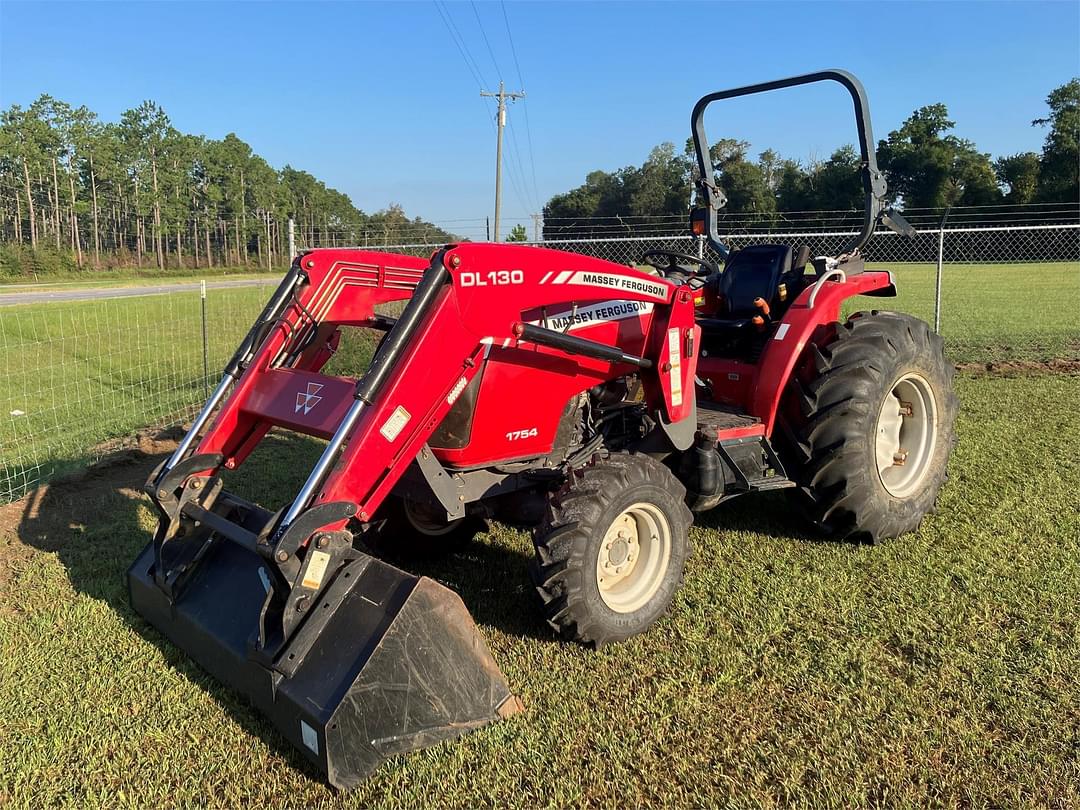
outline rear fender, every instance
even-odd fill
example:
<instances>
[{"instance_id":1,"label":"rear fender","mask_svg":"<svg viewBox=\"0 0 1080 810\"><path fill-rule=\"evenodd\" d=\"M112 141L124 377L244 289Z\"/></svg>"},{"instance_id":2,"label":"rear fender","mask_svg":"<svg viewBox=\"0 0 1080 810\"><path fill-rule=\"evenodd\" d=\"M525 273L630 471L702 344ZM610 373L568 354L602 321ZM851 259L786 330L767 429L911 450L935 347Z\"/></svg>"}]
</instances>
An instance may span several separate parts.
<instances>
[{"instance_id":1,"label":"rear fender","mask_svg":"<svg viewBox=\"0 0 1080 810\"><path fill-rule=\"evenodd\" d=\"M761 419L767 436L771 436L784 388L806 346L819 326L838 321L843 300L856 295L871 295L884 296L895 295L895 286L891 273L884 271L866 271L849 277L842 281L828 279L804 290L790 307L770 339L761 357L755 387L751 397L749 413Z\"/></svg>"}]
</instances>

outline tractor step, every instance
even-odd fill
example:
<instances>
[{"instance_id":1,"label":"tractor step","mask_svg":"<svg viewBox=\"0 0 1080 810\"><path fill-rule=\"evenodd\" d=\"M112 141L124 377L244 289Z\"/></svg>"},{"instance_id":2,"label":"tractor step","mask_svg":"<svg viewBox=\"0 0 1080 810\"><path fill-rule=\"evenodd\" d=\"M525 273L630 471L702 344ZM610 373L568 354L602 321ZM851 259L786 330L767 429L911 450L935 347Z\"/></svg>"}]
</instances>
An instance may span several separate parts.
<instances>
[{"instance_id":1,"label":"tractor step","mask_svg":"<svg viewBox=\"0 0 1080 810\"><path fill-rule=\"evenodd\" d=\"M763 436L746 436L732 439L724 439L717 444L717 451L735 478L734 487L736 493L771 490L791 487L795 485L789 478L767 439Z\"/></svg>"},{"instance_id":2,"label":"tractor step","mask_svg":"<svg viewBox=\"0 0 1080 810\"><path fill-rule=\"evenodd\" d=\"M699 427L693 451L684 457L680 476L687 488L687 504L693 512L707 511L725 501L743 494L794 487L795 483L789 479L780 461L767 438L762 434L760 423L747 417L749 423L720 429L708 422ZM737 412L720 412L709 408L709 418L719 416L728 420L728 425L741 415ZM699 407L699 424L701 415L703 409Z\"/></svg>"},{"instance_id":3,"label":"tractor step","mask_svg":"<svg viewBox=\"0 0 1080 810\"><path fill-rule=\"evenodd\" d=\"M735 407L719 403L698 401L697 409L698 431L715 435L719 440L723 440L765 435L761 420Z\"/></svg>"}]
</instances>

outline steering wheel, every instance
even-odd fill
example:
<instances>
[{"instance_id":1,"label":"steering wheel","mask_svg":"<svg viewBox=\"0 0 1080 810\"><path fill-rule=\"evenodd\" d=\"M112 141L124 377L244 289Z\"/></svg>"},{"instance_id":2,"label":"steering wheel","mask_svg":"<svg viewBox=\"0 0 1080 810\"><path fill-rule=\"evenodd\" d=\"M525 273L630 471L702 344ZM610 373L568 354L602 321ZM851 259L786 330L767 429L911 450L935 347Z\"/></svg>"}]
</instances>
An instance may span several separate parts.
<instances>
[{"instance_id":1,"label":"steering wheel","mask_svg":"<svg viewBox=\"0 0 1080 810\"><path fill-rule=\"evenodd\" d=\"M709 260L688 254L656 249L647 251L642 255L640 260L654 268L664 277L673 277L686 283L693 279L718 273L719 269ZM680 264L680 260L692 265L698 266L699 270L693 270ZM665 259L667 263L661 263L661 259Z\"/></svg>"}]
</instances>

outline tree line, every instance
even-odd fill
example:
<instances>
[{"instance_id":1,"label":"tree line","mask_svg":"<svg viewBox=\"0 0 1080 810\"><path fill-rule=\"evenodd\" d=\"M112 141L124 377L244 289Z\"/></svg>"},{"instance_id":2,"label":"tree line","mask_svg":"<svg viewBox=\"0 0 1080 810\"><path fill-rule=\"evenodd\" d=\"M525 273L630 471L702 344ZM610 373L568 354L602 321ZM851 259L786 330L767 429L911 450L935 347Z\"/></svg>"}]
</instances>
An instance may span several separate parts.
<instances>
[{"instance_id":1,"label":"tree line","mask_svg":"<svg viewBox=\"0 0 1080 810\"><path fill-rule=\"evenodd\" d=\"M289 261L287 220L294 218L297 243L324 246L422 241L437 244L452 240L454 235L418 218L409 218L397 204L370 215L356 208L348 197L306 172L287 166L277 171L233 133L219 140L178 132L161 106L150 100L124 112L118 122L103 122L92 110L43 95L27 107L14 104L0 115L0 235L4 241L68 253L79 266L127 265L167 267L253 264L269 267Z\"/></svg>"},{"instance_id":2,"label":"tree line","mask_svg":"<svg viewBox=\"0 0 1080 810\"><path fill-rule=\"evenodd\" d=\"M973 142L956 136L945 104L922 106L877 145L878 164L887 177L890 201L905 209L938 209L952 206L1023 205L1034 203L1078 203L1080 194L1080 79L1073 79L1047 95L1048 115L1031 123L1049 129L1041 153L1024 152L998 158L979 151ZM641 166L629 166L613 172L595 171L588 174L583 185L551 198L544 208L544 238L612 234L624 222L638 227L651 221L664 226L686 218L696 167L690 139L680 153L671 142L656 146ZM863 205L859 152L849 144L838 149L825 160L804 162L782 157L769 148L752 161L748 155L749 143L725 138L710 147L718 182L728 199L726 214L747 215L766 223L783 212L860 211Z\"/></svg>"}]
</instances>

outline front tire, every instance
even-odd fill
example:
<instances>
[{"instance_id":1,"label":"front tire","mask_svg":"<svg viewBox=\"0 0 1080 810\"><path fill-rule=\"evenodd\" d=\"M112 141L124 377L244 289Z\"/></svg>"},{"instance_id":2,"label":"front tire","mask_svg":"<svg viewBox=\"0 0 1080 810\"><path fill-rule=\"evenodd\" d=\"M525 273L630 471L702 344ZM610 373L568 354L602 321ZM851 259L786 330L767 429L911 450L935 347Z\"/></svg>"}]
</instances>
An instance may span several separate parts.
<instances>
[{"instance_id":1,"label":"front tire","mask_svg":"<svg viewBox=\"0 0 1080 810\"><path fill-rule=\"evenodd\" d=\"M788 384L782 408L782 430L787 439L786 467L799 486L811 520L828 534L839 539L871 543L915 530L934 504L946 476L947 463L955 440L956 397L953 386L953 367L945 358L942 339L926 323L905 314L877 311L856 313L845 324L829 324L807 348Z\"/></svg>"},{"instance_id":2,"label":"front tire","mask_svg":"<svg viewBox=\"0 0 1080 810\"><path fill-rule=\"evenodd\" d=\"M597 647L643 633L666 612L680 584L689 549L688 532L693 517L684 502L685 489L664 465L645 455L615 454L573 473L565 486L551 498L545 517L534 533L536 557L529 571L542 601L545 619L564 638Z\"/></svg>"}]
</instances>

